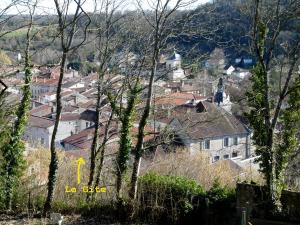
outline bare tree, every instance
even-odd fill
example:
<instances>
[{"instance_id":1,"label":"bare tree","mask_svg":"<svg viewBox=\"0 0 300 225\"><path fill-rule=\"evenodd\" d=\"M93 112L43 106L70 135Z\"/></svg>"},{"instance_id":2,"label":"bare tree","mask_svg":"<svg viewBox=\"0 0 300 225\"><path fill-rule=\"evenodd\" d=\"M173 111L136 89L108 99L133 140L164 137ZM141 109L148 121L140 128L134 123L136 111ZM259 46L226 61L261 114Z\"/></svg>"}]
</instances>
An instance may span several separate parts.
<instances>
[{"instance_id":1,"label":"bare tree","mask_svg":"<svg viewBox=\"0 0 300 225\"><path fill-rule=\"evenodd\" d=\"M153 10L153 14L148 15L143 9L141 0L137 2L139 7L147 22L151 26L152 32L149 38L149 43L151 47L150 62L150 74L148 86L147 85L148 90L146 98L146 104L139 123L137 142L134 152L135 156L134 161L130 187L129 195L133 200L136 196L137 188L137 183L139 172L141 158L143 151L144 138L145 132L144 132L148 117L149 117L152 102L153 90L153 85L155 78L157 70L157 65L159 61L159 57L161 49L164 45L170 31L168 28L168 24L173 13L178 9L182 7L186 6L191 3L191 1L187 2L183 0L176 0L173 6L170 0L162 1L164 0L160 0L156 1L151 1L150 6Z\"/></svg>"},{"instance_id":2,"label":"bare tree","mask_svg":"<svg viewBox=\"0 0 300 225\"><path fill-rule=\"evenodd\" d=\"M97 34L96 39L97 44L96 48L98 55L97 61L100 64L97 69L98 76L97 85L96 114L94 135L91 148L90 166L88 186L96 186L99 182L101 172L104 158L105 146L109 139L109 132L114 113L112 112L105 126L104 137L101 144L99 142L99 132L100 126L101 108L106 105L104 103L106 97L105 94L105 89L112 85L112 81L110 77L104 75L109 75L109 66L114 55L119 47L120 47L121 41L118 37L118 33L115 32L116 26L122 16L116 14L117 10L122 6L124 0L101 0L95 2L94 21L96 25L96 30ZM92 196L88 193L87 200ZM96 165L97 167L97 175L95 176ZM94 185L94 178L95 178L97 179ZM116 29L120 30L120 26ZM106 80L103 80L105 76ZM96 164L98 160L98 166Z\"/></svg>"},{"instance_id":3,"label":"bare tree","mask_svg":"<svg viewBox=\"0 0 300 225\"><path fill-rule=\"evenodd\" d=\"M54 0L55 5L58 18L58 30L60 38L60 42L62 50L62 54L60 64L60 71L57 89L56 94L56 114L55 123L51 139L50 149L51 153L51 159L49 167L48 184L48 191L46 201L44 205L44 216L51 209L51 205L53 197L57 173L58 165L58 160L56 150L56 141L55 141L59 123L62 110L61 95L63 78L66 65L67 58L69 53L74 50L78 48L85 42L87 35L87 30L89 25L91 21L87 13L83 10L82 5L86 2L79 0L74 0L76 7L74 15L70 15L69 7L71 3L69 0L65 0L62 4L58 0ZM73 43L74 36L79 33L82 39L78 43L74 44ZM84 20L86 21L82 27L79 26L79 20Z\"/></svg>"}]
</instances>

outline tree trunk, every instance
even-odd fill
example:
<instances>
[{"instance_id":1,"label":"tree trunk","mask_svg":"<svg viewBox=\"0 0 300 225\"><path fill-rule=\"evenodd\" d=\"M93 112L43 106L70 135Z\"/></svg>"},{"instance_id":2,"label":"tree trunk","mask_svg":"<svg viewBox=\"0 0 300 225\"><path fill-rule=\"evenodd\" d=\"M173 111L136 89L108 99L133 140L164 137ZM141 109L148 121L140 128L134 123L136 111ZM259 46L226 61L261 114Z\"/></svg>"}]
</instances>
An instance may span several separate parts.
<instances>
[{"instance_id":1,"label":"tree trunk","mask_svg":"<svg viewBox=\"0 0 300 225\"><path fill-rule=\"evenodd\" d=\"M121 192L124 173L126 172L127 168L127 164L129 159L129 155L131 151L132 147L131 140L131 132L130 130L132 126L132 118L137 98L138 91L139 79L137 79L134 88L130 90L128 103L124 113L124 115L120 115L122 124L120 139L120 146L117 157L116 170L117 179L116 180L116 187L117 197L118 201L120 201L122 197L122 193Z\"/></svg>"},{"instance_id":2,"label":"tree trunk","mask_svg":"<svg viewBox=\"0 0 300 225\"><path fill-rule=\"evenodd\" d=\"M158 35L156 35L153 54L152 59L152 67L151 74L148 86L147 100L143 114L139 124L137 143L135 150L135 156L134 165L132 173L130 187L129 196L133 199L135 198L137 190L137 185L139 168L142 154L143 153L144 131L150 111L151 107L153 89L154 77L156 72L157 60L158 62L159 48L158 49L159 42Z\"/></svg>"},{"instance_id":3,"label":"tree trunk","mask_svg":"<svg viewBox=\"0 0 300 225\"><path fill-rule=\"evenodd\" d=\"M93 140L91 148L90 165L89 176L88 187L93 186L94 177L96 164L96 159L97 155L96 152L98 147L99 137L100 114L101 94L101 85L99 79L97 89L98 89L97 94L96 113L95 129L94 133ZM87 194L86 200L89 201L90 201L91 195L92 194L88 193Z\"/></svg>"},{"instance_id":4,"label":"tree trunk","mask_svg":"<svg viewBox=\"0 0 300 225\"><path fill-rule=\"evenodd\" d=\"M101 148L97 150L100 151L99 162L97 169L96 178L94 185L94 190L100 183L100 178L103 166L104 160L104 156L106 148L106 144L109 138L108 136L109 134L110 123L111 124L114 113L113 110L110 115L109 119L106 125L105 130L103 141L100 147ZM92 193L94 194L96 193ZM93 196L95 195L91 195Z\"/></svg>"},{"instance_id":5,"label":"tree trunk","mask_svg":"<svg viewBox=\"0 0 300 225\"><path fill-rule=\"evenodd\" d=\"M62 109L61 96L62 83L64 74L64 70L66 62L67 55L67 51L63 51L62 59L60 67L60 73L58 85L56 95L56 114L55 123L51 139L50 149L51 155L51 159L49 167L48 182L48 191L46 201L44 205L44 213L43 211L44 216L51 210L51 206L54 194L54 190L57 176L58 164L58 160L55 143L56 136L59 124Z\"/></svg>"},{"instance_id":6,"label":"tree trunk","mask_svg":"<svg viewBox=\"0 0 300 225\"><path fill-rule=\"evenodd\" d=\"M92 146L91 147L90 169L90 171L88 185L90 187L94 185L94 181L96 165L97 151L99 145L99 141L100 117L101 102L102 88L102 80L103 76L101 75L104 73L100 72L98 77L97 92L96 114L95 128ZM86 200L89 201L91 200L91 193L87 193Z\"/></svg>"},{"instance_id":7,"label":"tree trunk","mask_svg":"<svg viewBox=\"0 0 300 225\"><path fill-rule=\"evenodd\" d=\"M133 168L131 180L131 189L129 193L129 197L132 199L136 199L138 186L138 178L140 169L141 161L141 157L139 157L135 159L133 166Z\"/></svg>"}]
</instances>

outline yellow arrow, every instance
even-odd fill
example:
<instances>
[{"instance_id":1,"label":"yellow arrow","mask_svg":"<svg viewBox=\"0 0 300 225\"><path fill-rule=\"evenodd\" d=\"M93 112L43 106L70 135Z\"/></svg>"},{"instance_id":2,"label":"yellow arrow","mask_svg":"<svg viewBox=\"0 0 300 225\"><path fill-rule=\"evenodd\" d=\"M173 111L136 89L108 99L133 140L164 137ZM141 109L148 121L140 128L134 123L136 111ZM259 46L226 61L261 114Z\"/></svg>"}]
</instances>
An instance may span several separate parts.
<instances>
[{"instance_id":1,"label":"yellow arrow","mask_svg":"<svg viewBox=\"0 0 300 225\"><path fill-rule=\"evenodd\" d=\"M80 178L80 168L81 164L84 165L85 163L85 161L83 157L81 157L76 161L77 163L77 181L79 185L81 181Z\"/></svg>"}]
</instances>

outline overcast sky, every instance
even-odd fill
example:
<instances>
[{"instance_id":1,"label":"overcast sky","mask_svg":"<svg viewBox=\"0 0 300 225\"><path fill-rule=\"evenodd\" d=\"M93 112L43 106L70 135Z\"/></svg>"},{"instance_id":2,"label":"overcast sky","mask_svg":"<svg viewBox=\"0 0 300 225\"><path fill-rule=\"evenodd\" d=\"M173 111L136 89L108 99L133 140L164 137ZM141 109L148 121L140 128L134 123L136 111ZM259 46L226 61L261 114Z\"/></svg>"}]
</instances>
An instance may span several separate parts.
<instances>
[{"instance_id":1,"label":"overcast sky","mask_svg":"<svg viewBox=\"0 0 300 225\"><path fill-rule=\"evenodd\" d=\"M38 0L38 8L37 13L40 14L53 14L55 13L54 6L54 1L52 0ZM132 10L136 9L136 0L125 0L126 2L120 8L120 10L124 11L125 10ZM94 4L95 0L85 0L84 6L83 7L86 11L91 12L94 10ZM9 14L16 14L21 11L21 12L25 12L27 7L23 7L19 5L13 7L9 10ZM188 6L188 8L194 8L195 6L209 2L211 0L197 0L196 2L191 5ZM2 11L7 5L11 3L11 0L0 0L0 7ZM139 0L142 1L143 8L148 9L150 9L148 2L156 2L156 0ZM70 9L72 10L69 12L74 12L75 8L75 4L72 4ZM176 0L171 0L171 6L176 2ZM183 0L187 2L192 0ZM100 0L96 0L97 2L102 1ZM64 0L58 0L62 2Z\"/></svg>"}]
</instances>

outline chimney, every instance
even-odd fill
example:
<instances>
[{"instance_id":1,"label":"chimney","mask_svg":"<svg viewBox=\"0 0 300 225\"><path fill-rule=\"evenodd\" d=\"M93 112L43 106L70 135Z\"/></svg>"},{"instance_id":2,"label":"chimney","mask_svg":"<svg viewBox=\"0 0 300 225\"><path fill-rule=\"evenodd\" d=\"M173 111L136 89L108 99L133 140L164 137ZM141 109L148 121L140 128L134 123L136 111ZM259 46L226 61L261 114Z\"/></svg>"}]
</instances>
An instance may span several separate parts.
<instances>
[{"instance_id":1,"label":"chimney","mask_svg":"<svg viewBox=\"0 0 300 225\"><path fill-rule=\"evenodd\" d=\"M194 97L191 101L191 104L194 105L195 105L195 101Z\"/></svg>"},{"instance_id":2,"label":"chimney","mask_svg":"<svg viewBox=\"0 0 300 225\"><path fill-rule=\"evenodd\" d=\"M93 138L93 134L91 133L90 132L87 136L87 140L89 140Z\"/></svg>"}]
</instances>

